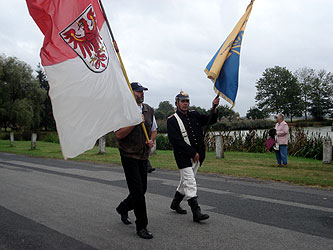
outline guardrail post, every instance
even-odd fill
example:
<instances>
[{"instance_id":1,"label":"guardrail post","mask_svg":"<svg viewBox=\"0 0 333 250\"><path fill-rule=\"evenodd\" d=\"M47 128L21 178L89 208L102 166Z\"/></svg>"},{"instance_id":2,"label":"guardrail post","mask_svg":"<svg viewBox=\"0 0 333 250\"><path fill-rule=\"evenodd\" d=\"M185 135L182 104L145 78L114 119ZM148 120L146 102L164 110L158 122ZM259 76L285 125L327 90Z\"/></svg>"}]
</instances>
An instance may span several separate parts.
<instances>
[{"instance_id":1,"label":"guardrail post","mask_svg":"<svg viewBox=\"0 0 333 250\"><path fill-rule=\"evenodd\" d=\"M98 143L99 147L99 151L98 154L104 154L105 152L106 140L105 136L103 136L99 138Z\"/></svg>"},{"instance_id":2,"label":"guardrail post","mask_svg":"<svg viewBox=\"0 0 333 250\"><path fill-rule=\"evenodd\" d=\"M328 164L330 164L332 161L332 142L330 138L325 138L323 142L323 163Z\"/></svg>"},{"instance_id":3,"label":"guardrail post","mask_svg":"<svg viewBox=\"0 0 333 250\"><path fill-rule=\"evenodd\" d=\"M223 142L222 135L216 135L215 138L216 158L224 158L224 151Z\"/></svg>"},{"instance_id":4,"label":"guardrail post","mask_svg":"<svg viewBox=\"0 0 333 250\"><path fill-rule=\"evenodd\" d=\"M10 147L13 147L14 145L14 132L10 132Z\"/></svg>"},{"instance_id":5,"label":"guardrail post","mask_svg":"<svg viewBox=\"0 0 333 250\"><path fill-rule=\"evenodd\" d=\"M32 151L34 149L36 149L37 134L36 133L32 133L31 138L31 147Z\"/></svg>"}]
</instances>

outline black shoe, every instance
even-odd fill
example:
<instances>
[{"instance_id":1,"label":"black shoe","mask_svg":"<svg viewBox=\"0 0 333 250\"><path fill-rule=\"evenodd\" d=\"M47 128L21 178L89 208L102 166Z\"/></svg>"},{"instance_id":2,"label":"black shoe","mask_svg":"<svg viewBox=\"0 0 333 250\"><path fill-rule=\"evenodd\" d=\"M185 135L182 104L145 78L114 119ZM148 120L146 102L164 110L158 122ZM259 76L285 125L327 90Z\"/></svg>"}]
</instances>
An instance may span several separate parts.
<instances>
[{"instance_id":1,"label":"black shoe","mask_svg":"<svg viewBox=\"0 0 333 250\"><path fill-rule=\"evenodd\" d=\"M122 213L120 212L118 207L117 206L116 210L121 216L121 221L126 225L132 224L132 223L129 218L128 215L128 213Z\"/></svg>"},{"instance_id":2,"label":"black shoe","mask_svg":"<svg viewBox=\"0 0 333 250\"><path fill-rule=\"evenodd\" d=\"M153 167L149 168L148 169L148 173L150 173L156 170L156 168L151 168Z\"/></svg>"},{"instance_id":3,"label":"black shoe","mask_svg":"<svg viewBox=\"0 0 333 250\"><path fill-rule=\"evenodd\" d=\"M137 235L144 239L152 239L153 237L152 233L150 232L145 228L142 229L138 231L137 230Z\"/></svg>"}]
</instances>

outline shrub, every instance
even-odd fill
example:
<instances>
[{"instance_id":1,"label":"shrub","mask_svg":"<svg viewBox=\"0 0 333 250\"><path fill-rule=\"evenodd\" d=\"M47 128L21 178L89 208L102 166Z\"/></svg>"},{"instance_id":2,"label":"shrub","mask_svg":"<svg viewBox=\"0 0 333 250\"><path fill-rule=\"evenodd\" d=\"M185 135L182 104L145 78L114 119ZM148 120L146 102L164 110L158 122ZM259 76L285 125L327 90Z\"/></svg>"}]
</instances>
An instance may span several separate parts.
<instances>
[{"instance_id":1,"label":"shrub","mask_svg":"<svg viewBox=\"0 0 333 250\"><path fill-rule=\"evenodd\" d=\"M47 132L45 136L43 137L42 138L42 134L40 140L42 141L54 143L59 143L59 138L57 132ZM38 139L38 136L37 137Z\"/></svg>"},{"instance_id":2,"label":"shrub","mask_svg":"<svg viewBox=\"0 0 333 250\"><path fill-rule=\"evenodd\" d=\"M167 133L167 120L156 120L158 127L158 133Z\"/></svg>"},{"instance_id":3,"label":"shrub","mask_svg":"<svg viewBox=\"0 0 333 250\"><path fill-rule=\"evenodd\" d=\"M323 144L324 136L321 136L321 134L306 133L305 134L304 129L295 127L297 128L292 128L290 131L290 140L288 148L288 154L295 156L299 156L309 158L318 159L316 160L321 160L323 155Z\"/></svg>"},{"instance_id":4,"label":"shrub","mask_svg":"<svg viewBox=\"0 0 333 250\"><path fill-rule=\"evenodd\" d=\"M114 132L111 132L107 134L106 137L106 146L109 147L117 148L118 147L117 144L117 140Z\"/></svg>"},{"instance_id":5,"label":"shrub","mask_svg":"<svg viewBox=\"0 0 333 250\"><path fill-rule=\"evenodd\" d=\"M314 127L327 126L331 126L333 123L333 121L331 120L318 121L308 120L301 120L293 122L293 125L296 127Z\"/></svg>"},{"instance_id":6,"label":"shrub","mask_svg":"<svg viewBox=\"0 0 333 250\"><path fill-rule=\"evenodd\" d=\"M157 150L170 150L172 149L172 145L170 143L167 135L163 134L158 134L156 140L156 144Z\"/></svg>"},{"instance_id":7,"label":"shrub","mask_svg":"<svg viewBox=\"0 0 333 250\"><path fill-rule=\"evenodd\" d=\"M267 151L265 147L265 142L268 137L268 130L264 130L263 132L256 130L250 130L246 132L242 131L226 131L218 132L223 136L224 150L227 151L235 151L256 152L258 153ZM293 156L297 156L321 160L323 153L323 143L324 137L317 133L313 134L304 133L304 129L300 128L290 128L290 138L288 146L288 154ZM207 140L206 137L207 147L208 150L215 150L215 140L211 138ZM212 137L212 133L207 137Z\"/></svg>"},{"instance_id":8,"label":"shrub","mask_svg":"<svg viewBox=\"0 0 333 250\"><path fill-rule=\"evenodd\" d=\"M220 131L239 130L249 130L264 129L268 129L273 127L275 123L274 121L268 120L263 120L259 119L257 120L235 120L231 121L225 120L221 120L213 125L212 126L212 130L215 131Z\"/></svg>"},{"instance_id":9,"label":"shrub","mask_svg":"<svg viewBox=\"0 0 333 250\"><path fill-rule=\"evenodd\" d=\"M7 132L1 131L0 135L0 139L3 140L9 140L10 138L10 132Z\"/></svg>"}]
</instances>

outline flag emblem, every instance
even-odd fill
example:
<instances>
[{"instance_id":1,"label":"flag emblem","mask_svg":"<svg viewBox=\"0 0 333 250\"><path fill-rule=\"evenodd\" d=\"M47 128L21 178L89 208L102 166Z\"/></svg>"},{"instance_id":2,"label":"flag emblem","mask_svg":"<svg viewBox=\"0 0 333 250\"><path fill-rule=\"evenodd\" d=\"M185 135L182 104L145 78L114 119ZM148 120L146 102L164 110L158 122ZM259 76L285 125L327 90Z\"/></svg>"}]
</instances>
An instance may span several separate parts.
<instances>
[{"instance_id":1,"label":"flag emblem","mask_svg":"<svg viewBox=\"0 0 333 250\"><path fill-rule=\"evenodd\" d=\"M103 72L108 66L109 58L107 50L97 25L97 19L92 5L89 5L75 20L62 31L59 34L64 41L77 53L89 69L97 73Z\"/></svg>"},{"instance_id":2,"label":"flag emblem","mask_svg":"<svg viewBox=\"0 0 333 250\"><path fill-rule=\"evenodd\" d=\"M232 53L236 53L239 57L240 53L241 45L244 32L245 31L241 31L235 40L232 46L228 55L228 58Z\"/></svg>"}]
</instances>

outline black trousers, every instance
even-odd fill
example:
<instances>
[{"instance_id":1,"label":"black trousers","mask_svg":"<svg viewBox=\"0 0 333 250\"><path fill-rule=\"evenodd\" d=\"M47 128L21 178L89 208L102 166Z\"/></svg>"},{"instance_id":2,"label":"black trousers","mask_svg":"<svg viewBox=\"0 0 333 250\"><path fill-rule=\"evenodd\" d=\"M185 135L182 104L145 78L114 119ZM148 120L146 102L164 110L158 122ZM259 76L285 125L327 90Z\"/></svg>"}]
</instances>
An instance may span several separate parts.
<instances>
[{"instance_id":1,"label":"black trousers","mask_svg":"<svg viewBox=\"0 0 333 250\"><path fill-rule=\"evenodd\" d=\"M124 213L133 210L136 217L136 229L140 230L147 227L148 223L147 213L146 208L145 195L147 188L147 160L138 160L133 158L125 157L121 156L122 165L123 167L129 191L129 195L119 204L118 208L120 212Z\"/></svg>"}]
</instances>

